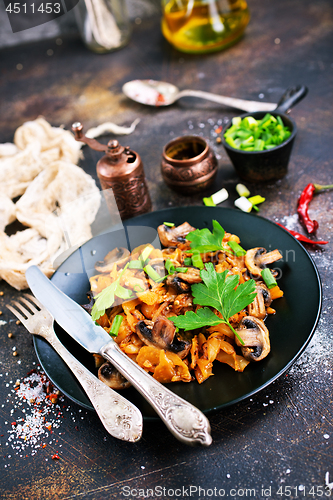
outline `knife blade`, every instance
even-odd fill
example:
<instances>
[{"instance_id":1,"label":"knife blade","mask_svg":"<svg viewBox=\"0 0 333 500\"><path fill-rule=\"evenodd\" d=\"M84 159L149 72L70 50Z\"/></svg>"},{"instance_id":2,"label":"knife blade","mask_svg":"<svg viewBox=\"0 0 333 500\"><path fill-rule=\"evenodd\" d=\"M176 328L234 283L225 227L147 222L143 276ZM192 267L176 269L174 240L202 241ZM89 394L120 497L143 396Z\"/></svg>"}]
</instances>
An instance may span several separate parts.
<instances>
[{"instance_id":1,"label":"knife blade","mask_svg":"<svg viewBox=\"0 0 333 500\"><path fill-rule=\"evenodd\" d=\"M212 441L209 422L205 415L197 408L174 393L157 381L125 354L103 328L93 322L89 314L78 304L56 287L40 270L37 266L32 266L27 269L26 274L28 285L36 297L51 313L62 328L87 350L92 353L98 353L108 360L123 374L151 405L172 434L179 440L186 444L209 446Z\"/></svg>"}]
</instances>

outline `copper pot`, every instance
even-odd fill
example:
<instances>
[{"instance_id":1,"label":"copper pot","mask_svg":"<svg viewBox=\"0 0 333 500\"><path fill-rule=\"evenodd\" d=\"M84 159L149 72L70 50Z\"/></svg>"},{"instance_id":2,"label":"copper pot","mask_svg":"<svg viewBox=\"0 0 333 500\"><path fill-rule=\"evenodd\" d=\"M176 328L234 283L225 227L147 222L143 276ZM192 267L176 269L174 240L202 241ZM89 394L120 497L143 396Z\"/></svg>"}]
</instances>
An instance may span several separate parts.
<instances>
[{"instance_id":1,"label":"copper pot","mask_svg":"<svg viewBox=\"0 0 333 500\"><path fill-rule=\"evenodd\" d=\"M211 186L216 176L218 163L214 154L204 139L198 136L183 136L175 139L170 142L164 147L162 155L161 168L162 175L165 182L168 186L176 191L186 195L193 194L206 189Z\"/></svg>"}]
</instances>

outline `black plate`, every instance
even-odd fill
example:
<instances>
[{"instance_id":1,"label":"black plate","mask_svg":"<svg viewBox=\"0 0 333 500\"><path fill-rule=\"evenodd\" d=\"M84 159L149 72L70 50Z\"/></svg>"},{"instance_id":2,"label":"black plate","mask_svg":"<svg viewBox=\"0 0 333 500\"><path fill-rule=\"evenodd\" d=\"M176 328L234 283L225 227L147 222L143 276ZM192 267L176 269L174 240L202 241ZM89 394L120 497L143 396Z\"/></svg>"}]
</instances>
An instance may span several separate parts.
<instances>
[{"instance_id":1,"label":"black plate","mask_svg":"<svg viewBox=\"0 0 333 500\"><path fill-rule=\"evenodd\" d=\"M273 303L277 314L267 318L266 324L270 332L271 352L263 361L249 364L243 373L237 373L227 365L215 362L213 371L214 375L200 385L195 381L191 383L177 383L169 384L170 389L205 412L216 410L243 400L267 386L287 370L303 351L309 342L314 332L320 315L322 294L320 279L315 265L310 256L300 243L286 231L272 222L257 216L232 209L209 207L190 207L167 209L151 213L126 221L124 230L107 233L93 238L72 254L58 269L51 279L59 288L79 303L86 303L86 293L89 289L88 277L96 273L93 269L95 261L103 259L107 252L116 246L128 246L132 248L144 243L153 242L157 235L155 228L165 221L173 222L177 225L185 221L198 228L207 227L212 230L212 219L218 220L225 230L236 234L240 237L242 246L246 249L258 246L265 247L268 251L278 248L284 257L273 267L281 273L278 282L284 292L284 296ZM71 399L83 407L92 409L91 405L76 379L52 348L42 338L34 337L34 344L38 358L44 370L56 386ZM76 357L92 371L94 371L93 357L77 344L58 327L57 332L61 340ZM153 418L157 416L149 405L133 387L124 392L125 396L140 408L145 418Z\"/></svg>"}]
</instances>

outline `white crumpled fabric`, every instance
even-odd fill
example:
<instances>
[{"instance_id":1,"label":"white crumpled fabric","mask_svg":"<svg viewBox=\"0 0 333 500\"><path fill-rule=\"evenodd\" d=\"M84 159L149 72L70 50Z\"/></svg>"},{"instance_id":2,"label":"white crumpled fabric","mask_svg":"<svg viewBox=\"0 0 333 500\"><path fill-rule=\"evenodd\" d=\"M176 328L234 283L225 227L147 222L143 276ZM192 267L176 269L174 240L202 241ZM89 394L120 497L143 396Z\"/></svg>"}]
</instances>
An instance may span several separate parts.
<instances>
[{"instance_id":1,"label":"white crumpled fabric","mask_svg":"<svg viewBox=\"0 0 333 500\"><path fill-rule=\"evenodd\" d=\"M76 141L72 133L60 127L52 127L43 117L27 122L17 129L14 136L14 144L8 143L0 144L0 279L4 279L12 286L20 290L28 287L25 277L25 271L31 265L37 265L49 278L54 271L53 264L56 258L71 247L76 247L91 238L91 227L100 205L100 192L91 176L76 165L82 154L80 150L83 144ZM6 226L17 219L27 228L10 236L5 233ZM133 131L133 127L120 127L120 133L129 133ZM108 131L112 131L113 124L108 124Z\"/></svg>"}]
</instances>

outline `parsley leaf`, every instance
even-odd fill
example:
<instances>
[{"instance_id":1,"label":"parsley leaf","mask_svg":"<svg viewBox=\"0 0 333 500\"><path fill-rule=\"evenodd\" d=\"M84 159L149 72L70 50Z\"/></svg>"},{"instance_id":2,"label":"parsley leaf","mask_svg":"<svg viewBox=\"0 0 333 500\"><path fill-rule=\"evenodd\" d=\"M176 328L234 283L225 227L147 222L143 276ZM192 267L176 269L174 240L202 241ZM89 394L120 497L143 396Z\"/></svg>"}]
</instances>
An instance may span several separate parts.
<instances>
[{"instance_id":1,"label":"parsley leaf","mask_svg":"<svg viewBox=\"0 0 333 500\"><path fill-rule=\"evenodd\" d=\"M212 310L207 307L199 309L196 313L192 311L187 311L184 316L170 317L168 319L172 320L177 327L186 330L191 330L205 326L215 326L221 323L222 321Z\"/></svg>"},{"instance_id":2,"label":"parsley leaf","mask_svg":"<svg viewBox=\"0 0 333 500\"><path fill-rule=\"evenodd\" d=\"M256 296L255 289L255 281L251 279L239 285L239 276L235 275L227 276L228 270L221 273L217 273L212 263L207 263L204 270L199 273L204 283L193 284L191 288L194 299L192 303L207 307L200 309L195 313L191 311L186 312L183 316L172 317L168 318L173 321L176 327L186 330L191 330L206 326L212 326L223 323L228 325L243 345L242 340L229 322L230 317L239 312L252 302ZM222 319L213 313L208 307L213 307L222 314Z\"/></svg>"},{"instance_id":3,"label":"parsley leaf","mask_svg":"<svg viewBox=\"0 0 333 500\"><path fill-rule=\"evenodd\" d=\"M213 229L213 233L207 228L202 229L198 229L189 233L185 238L191 242L190 246L192 250L196 249L195 250L202 253L207 252L221 250L222 248L222 242L225 232L221 225L215 220L212 221Z\"/></svg>"},{"instance_id":4,"label":"parsley leaf","mask_svg":"<svg viewBox=\"0 0 333 500\"><path fill-rule=\"evenodd\" d=\"M133 297L131 290L125 288L120 285L120 280L125 270L129 266L127 264L120 275L118 279L95 296L95 302L92 308L91 313L92 320L95 321L105 314L106 309L112 306L115 300L115 296L127 301Z\"/></svg>"}]
</instances>

